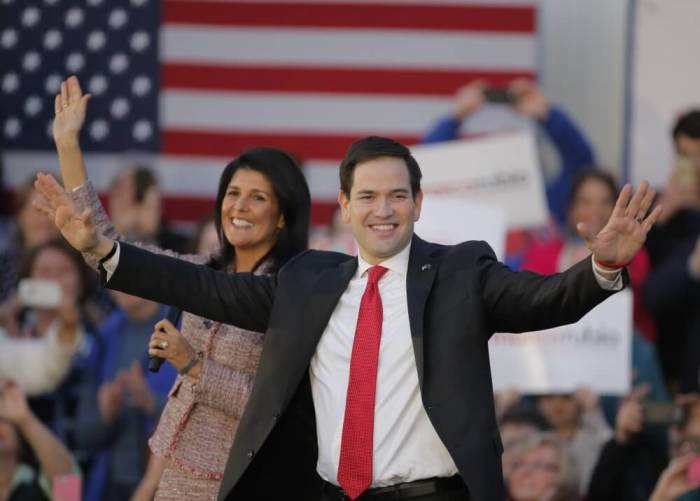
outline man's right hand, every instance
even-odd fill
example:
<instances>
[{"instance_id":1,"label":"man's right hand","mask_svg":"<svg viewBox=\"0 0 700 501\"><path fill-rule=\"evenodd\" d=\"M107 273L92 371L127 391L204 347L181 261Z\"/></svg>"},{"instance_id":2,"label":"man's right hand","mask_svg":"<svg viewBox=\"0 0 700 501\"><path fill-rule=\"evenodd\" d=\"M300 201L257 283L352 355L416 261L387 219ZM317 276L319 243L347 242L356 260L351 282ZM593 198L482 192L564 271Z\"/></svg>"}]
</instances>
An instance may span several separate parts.
<instances>
[{"instance_id":1,"label":"man's right hand","mask_svg":"<svg viewBox=\"0 0 700 501\"><path fill-rule=\"evenodd\" d=\"M34 207L42 212L53 221L65 239L77 250L89 253L101 258L107 255L111 250L113 245L112 241L98 235L91 213L88 209L80 212L53 176L39 173L34 184L42 199L33 203Z\"/></svg>"},{"instance_id":2,"label":"man's right hand","mask_svg":"<svg viewBox=\"0 0 700 501\"><path fill-rule=\"evenodd\" d=\"M87 103L91 96L88 94L83 95L78 79L73 75L65 81L61 83L60 92L55 99L55 116L52 128L54 140L59 147L64 141L77 141L80 132L84 123L86 114Z\"/></svg>"}]
</instances>

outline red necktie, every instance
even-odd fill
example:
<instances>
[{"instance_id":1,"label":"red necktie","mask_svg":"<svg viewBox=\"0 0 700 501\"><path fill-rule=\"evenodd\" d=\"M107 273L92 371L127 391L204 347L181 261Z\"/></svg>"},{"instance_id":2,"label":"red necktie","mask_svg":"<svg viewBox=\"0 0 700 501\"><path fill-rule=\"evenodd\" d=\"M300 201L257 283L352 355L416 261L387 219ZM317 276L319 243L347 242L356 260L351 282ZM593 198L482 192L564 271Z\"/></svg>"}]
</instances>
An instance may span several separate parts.
<instances>
[{"instance_id":1,"label":"red necktie","mask_svg":"<svg viewBox=\"0 0 700 501\"><path fill-rule=\"evenodd\" d=\"M378 288L378 281L388 269L380 266L374 266L368 269L368 282L361 301L352 350L341 446L338 473L338 482L346 494L353 500L368 488L372 481L373 437L376 383L383 314L381 299Z\"/></svg>"}]
</instances>

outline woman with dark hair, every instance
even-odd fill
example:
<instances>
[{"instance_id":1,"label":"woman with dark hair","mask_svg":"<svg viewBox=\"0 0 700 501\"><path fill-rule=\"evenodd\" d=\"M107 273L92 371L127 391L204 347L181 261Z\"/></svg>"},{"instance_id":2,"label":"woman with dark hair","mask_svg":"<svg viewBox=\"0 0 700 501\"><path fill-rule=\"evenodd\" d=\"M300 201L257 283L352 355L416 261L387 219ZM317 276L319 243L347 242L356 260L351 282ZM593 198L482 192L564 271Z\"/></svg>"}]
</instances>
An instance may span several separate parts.
<instances>
[{"instance_id":1,"label":"woman with dark hair","mask_svg":"<svg viewBox=\"0 0 700 501\"><path fill-rule=\"evenodd\" d=\"M252 387L262 348L262 334L208 320L185 312L182 317L181 334L167 319L158 323L149 346L149 353L167 359L180 373L171 391L156 431L150 441L151 450L162 465L162 474L155 498L165 500L216 499L229 450ZM215 222L221 245L220 252L215 256L179 255L147 246L151 250L198 263L206 263L215 268L232 272L275 273L292 257L307 247L310 211L310 195L305 179L297 163L285 152L271 148L255 148L245 152L226 166L221 176L216 201ZM61 94L56 97L56 115L53 127L65 188L79 207L91 208L98 223L98 230L113 239L118 237L88 180L78 141L78 135L83 124L88 96L83 96L76 78L72 77L61 85ZM312 499L316 492L310 485L311 493L306 499Z\"/></svg>"}]
</instances>

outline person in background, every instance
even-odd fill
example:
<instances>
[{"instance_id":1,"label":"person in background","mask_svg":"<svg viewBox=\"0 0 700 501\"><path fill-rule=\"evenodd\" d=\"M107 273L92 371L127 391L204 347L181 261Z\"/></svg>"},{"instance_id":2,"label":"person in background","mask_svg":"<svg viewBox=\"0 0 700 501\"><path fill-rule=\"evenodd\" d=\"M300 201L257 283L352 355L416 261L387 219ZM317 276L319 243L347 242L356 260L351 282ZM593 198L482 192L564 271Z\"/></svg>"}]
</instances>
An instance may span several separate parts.
<instances>
[{"instance_id":1,"label":"person in background","mask_svg":"<svg viewBox=\"0 0 700 501\"><path fill-rule=\"evenodd\" d=\"M135 495L147 497L157 483L156 498L166 500L216 499L223 475L227 457L252 388L262 348L263 334L183 312L181 332L168 322L159 324L166 332L154 332L151 344L152 353L164 358L180 373L171 391L157 429L149 443L153 454L146 478ZM303 174L296 161L283 151L271 148L255 148L244 152L225 167L220 178L215 205L215 225L220 250L214 255L180 255L147 245L149 250L231 273L247 272L259 276L273 275L292 258L307 247L310 210L310 194ZM78 142L78 136L85 117L87 96L83 96L77 78L71 77L62 87L62 94L57 96L54 135L64 183L76 204L94 211L100 233L114 237L121 237L107 217L88 179ZM299 499L312 500L318 496L315 471L309 471L311 483L297 477L307 491L299 494ZM295 437L292 445L300 450L311 434ZM290 467L284 474L291 479L296 470ZM95 266L96 260L85 257Z\"/></svg>"},{"instance_id":2,"label":"person in background","mask_svg":"<svg viewBox=\"0 0 700 501\"><path fill-rule=\"evenodd\" d=\"M673 128L672 135L676 152L676 164L660 197L665 209L657 227L649 233L646 244L651 264L651 270L644 291L644 303L655 319L659 332L658 346L664 373L670 386L682 392L695 392L700 390L700 283L700 110L693 110L680 117Z\"/></svg>"},{"instance_id":3,"label":"person in background","mask_svg":"<svg viewBox=\"0 0 700 501\"><path fill-rule=\"evenodd\" d=\"M521 401L509 407L500 417L498 425L503 445L502 463L503 477L507 481L522 455L525 445L538 433L549 430L550 426L538 410L528 403Z\"/></svg>"},{"instance_id":4,"label":"person in background","mask_svg":"<svg viewBox=\"0 0 700 501\"><path fill-rule=\"evenodd\" d=\"M509 84L508 90L513 97L512 107L515 112L537 122L540 128L551 141L559 154L561 167L555 176L546 179L545 189L549 208L551 213L560 224L566 220L566 202L574 176L579 170L595 164L594 152L586 136L561 108L550 103L542 91L534 82L518 79ZM485 93L486 85L483 81L479 80L470 83L458 89L455 96L452 114L439 120L424 136L422 143L432 143L458 139L460 129L466 121L468 125L468 118L481 109L487 101Z\"/></svg>"},{"instance_id":5,"label":"person in background","mask_svg":"<svg viewBox=\"0 0 700 501\"><path fill-rule=\"evenodd\" d=\"M588 499L593 501L598 500L613 499L621 501L644 501L648 500L656 481L667 462L667 444L654 433L649 433L649 429L644 420L643 401L648 396L649 388L646 384L633 389L618 408L615 423L615 431L613 437L604 445L594 469L588 491ZM662 432L667 433L665 427Z\"/></svg>"},{"instance_id":6,"label":"person in background","mask_svg":"<svg viewBox=\"0 0 700 501\"><path fill-rule=\"evenodd\" d=\"M132 166L121 171L114 179L109 194L109 204L110 214L117 231L129 240L155 244L162 248L184 253L187 249L187 238L173 230L163 219L163 201L157 178L151 169L145 166Z\"/></svg>"},{"instance_id":7,"label":"person in background","mask_svg":"<svg viewBox=\"0 0 700 501\"><path fill-rule=\"evenodd\" d=\"M537 397L537 407L551 428L569 448L576 462L576 469L578 476L579 495L585 494L595 465L601 450L612 434L612 431L605 420L598 396L590 390L585 388L581 388L572 394L562 394L542 395Z\"/></svg>"},{"instance_id":8,"label":"person in background","mask_svg":"<svg viewBox=\"0 0 700 501\"><path fill-rule=\"evenodd\" d=\"M16 286L19 266L26 253L40 244L59 236L55 228L46 224L46 218L32 208L32 203L39 197L33 186L35 175L31 175L18 189L15 196L15 219L8 229L9 238L4 242L0 241L0 302L6 301Z\"/></svg>"},{"instance_id":9,"label":"person in background","mask_svg":"<svg viewBox=\"0 0 700 501\"><path fill-rule=\"evenodd\" d=\"M552 432L535 434L524 446L520 458L514 466L507 483L508 501L574 501L578 499L579 483L579 477L575 459L565 442Z\"/></svg>"},{"instance_id":10,"label":"person in background","mask_svg":"<svg viewBox=\"0 0 700 501\"><path fill-rule=\"evenodd\" d=\"M14 344L26 346L55 346L61 338L63 348L20 366L8 376L17 379L30 395L29 403L33 413L61 439L73 453L82 466L86 466L86 457L75 442L75 416L87 361L86 354L96 340L89 305L95 285L95 277L85 265L80 255L61 239L54 239L35 247L26 254L19 271L19 278L41 279L53 281L60 286L62 297L61 302L57 308L27 307L16 300L8 304L3 320L3 329L17 340ZM20 359L14 359L0 369L4 373L19 365ZM10 353L1 353L0 358L9 357ZM43 361L47 362L47 366L37 367Z\"/></svg>"},{"instance_id":11,"label":"person in background","mask_svg":"<svg viewBox=\"0 0 700 501\"><path fill-rule=\"evenodd\" d=\"M17 384L8 379L0 379L0 501L49 501L52 497L52 482L59 476L80 473L70 453L57 437L31 412L24 394ZM23 457L23 444L27 444L28 452L38 461L38 468Z\"/></svg>"},{"instance_id":12,"label":"person in background","mask_svg":"<svg viewBox=\"0 0 700 501\"><path fill-rule=\"evenodd\" d=\"M175 377L175 370L170 366L165 366L157 373L148 372L146 349L154 324L164 317L166 308L150 301L118 292L113 294L117 307L99 328L99 341L89 355L88 372L89 376L83 384L77 418L76 440L79 446L91 454L92 463L86 481L85 500L128 500L146 469L145 441L153 431Z\"/></svg>"},{"instance_id":13,"label":"person in background","mask_svg":"<svg viewBox=\"0 0 700 501\"><path fill-rule=\"evenodd\" d=\"M700 497L700 491L698 491L698 485L688 479L688 471L692 464L697 461L699 456L696 454L688 454L674 459L662 473L648 501L697 501Z\"/></svg>"},{"instance_id":14,"label":"person in background","mask_svg":"<svg viewBox=\"0 0 700 501\"><path fill-rule=\"evenodd\" d=\"M220 251L219 235L216 224L215 215L212 213L200 219L195 227L195 231L190 243L190 253L203 256L216 256Z\"/></svg>"}]
</instances>

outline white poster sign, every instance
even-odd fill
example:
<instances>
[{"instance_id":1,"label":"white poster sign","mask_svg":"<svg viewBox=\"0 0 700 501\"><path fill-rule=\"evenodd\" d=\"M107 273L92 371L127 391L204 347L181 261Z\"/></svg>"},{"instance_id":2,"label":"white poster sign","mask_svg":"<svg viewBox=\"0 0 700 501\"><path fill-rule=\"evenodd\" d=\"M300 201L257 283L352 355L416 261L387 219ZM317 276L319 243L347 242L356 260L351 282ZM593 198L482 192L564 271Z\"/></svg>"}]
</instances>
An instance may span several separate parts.
<instances>
[{"instance_id":1,"label":"white poster sign","mask_svg":"<svg viewBox=\"0 0 700 501\"><path fill-rule=\"evenodd\" d=\"M631 171L631 180L636 184L644 178L659 188L664 186L674 163L674 154L671 130L678 117L692 108L700 108L700 65L692 62L698 59L696 47L700 47L700 3L696 0L636 0L634 4L635 12L633 59L632 90L629 163Z\"/></svg>"},{"instance_id":2,"label":"white poster sign","mask_svg":"<svg viewBox=\"0 0 700 501\"><path fill-rule=\"evenodd\" d=\"M486 136L481 138L417 146L411 149L423 172L422 188L428 197L434 195L457 197L476 204L503 209L506 214L508 228L518 228L538 226L547 223L548 214L535 139L530 131L518 131Z\"/></svg>"},{"instance_id":3,"label":"white poster sign","mask_svg":"<svg viewBox=\"0 0 700 501\"><path fill-rule=\"evenodd\" d=\"M489 346L494 392L516 387L521 393L540 394L571 392L581 386L586 386L601 394L622 395L629 392L631 379L632 315L632 295L628 289L612 296L591 311L577 323L552 329L522 334L495 334L489 342Z\"/></svg>"},{"instance_id":4,"label":"white poster sign","mask_svg":"<svg viewBox=\"0 0 700 501\"><path fill-rule=\"evenodd\" d=\"M447 245L452 245L471 240L483 240L489 243L499 259L503 260L505 255L506 221L506 212L501 208L475 204L458 197L446 196L441 197L427 193L424 199L420 218L415 227L416 234L426 240Z\"/></svg>"}]
</instances>

